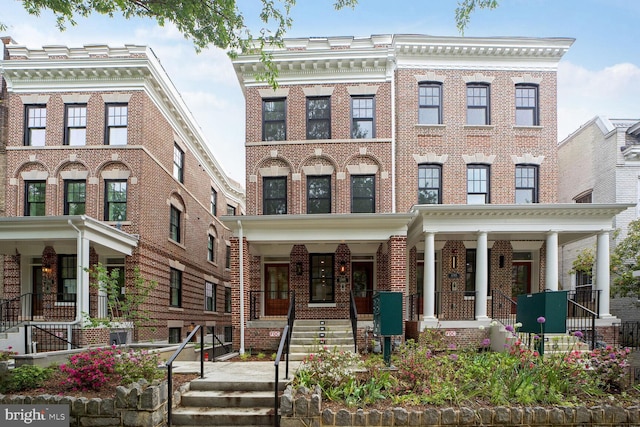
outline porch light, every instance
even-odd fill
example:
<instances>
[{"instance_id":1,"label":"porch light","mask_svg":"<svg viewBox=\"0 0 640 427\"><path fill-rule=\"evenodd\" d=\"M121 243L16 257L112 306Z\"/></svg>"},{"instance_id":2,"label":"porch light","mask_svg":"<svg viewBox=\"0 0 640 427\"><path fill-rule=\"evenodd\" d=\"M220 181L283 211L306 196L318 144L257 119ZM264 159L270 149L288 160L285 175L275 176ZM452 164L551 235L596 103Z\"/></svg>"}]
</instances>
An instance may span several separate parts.
<instances>
[{"instance_id":1,"label":"porch light","mask_svg":"<svg viewBox=\"0 0 640 427\"><path fill-rule=\"evenodd\" d=\"M296 275L301 276L303 272L302 263L303 262L297 262L295 266L295 269Z\"/></svg>"},{"instance_id":2,"label":"porch light","mask_svg":"<svg viewBox=\"0 0 640 427\"><path fill-rule=\"evenodd\" d=\"M340 262L339 272L342 276L343 275L346 273L346 263L343 261Z\"/></svg>"},{"instance_id":3,"label":"porch light","mask_svg":"<svg viewBox=\"0 0 640 427\"><path fill-rule=\"evenodd\" d=\"M48 278L50 277L52 273L52 269L50 265L48 264L44 264L41 269L43 277Z\"/></svg>"}]
</instances>

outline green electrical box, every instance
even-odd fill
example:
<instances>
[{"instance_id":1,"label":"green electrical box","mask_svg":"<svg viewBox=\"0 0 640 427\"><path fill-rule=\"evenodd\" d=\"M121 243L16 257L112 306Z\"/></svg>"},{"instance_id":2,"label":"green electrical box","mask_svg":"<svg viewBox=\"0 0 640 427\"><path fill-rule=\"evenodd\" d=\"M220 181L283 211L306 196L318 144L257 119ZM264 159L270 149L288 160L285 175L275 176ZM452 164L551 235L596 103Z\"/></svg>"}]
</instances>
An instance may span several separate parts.
<instances>
[{"instance_id":1,"label":"green electrical box","mask_svg":"<svg viewBox=\"0 0 640 427\"><path fill-rule=\"evenodd\" d=\"M403 331L403 295L399 292L393 292L379 291L374 294L373 299L373 308L374 334L382 336L402 335Z\"/></svg>"},{"instance_id":2,"label":"green electrical box","mask_svg":"<svg viewBox=\"0 0 640 427\"><path fill-rule=\"evenodd\" d=\"M540 293L520 295L517 298L517 306L516 321L522 324L518 331L529 333L566 333L567 304L567 291L550 291ZM544 316L545 321L542 327L537 319Z\"/></svg>"}]
</instances>

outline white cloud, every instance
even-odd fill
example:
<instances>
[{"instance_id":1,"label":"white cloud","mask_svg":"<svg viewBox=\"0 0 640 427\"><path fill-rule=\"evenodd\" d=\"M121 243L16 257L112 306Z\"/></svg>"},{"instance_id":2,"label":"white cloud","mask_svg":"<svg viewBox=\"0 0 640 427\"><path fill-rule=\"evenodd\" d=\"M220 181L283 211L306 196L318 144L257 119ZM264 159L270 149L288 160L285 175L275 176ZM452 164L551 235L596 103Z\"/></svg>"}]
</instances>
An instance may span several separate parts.
<instances>
[{"instance_id":1,"label":"white cloud","mask_svg":"<svg viewBox=\"0 0 640 427\"><path fill-rule=\"evenodd\" d=\"M640 67L630 63L620 63L598 70L590 70L567 61L560 63L558 74L558 136L560 141L577 129L583 124L598 115L614 118L623 118L640 119L640 108L638 108L638 99L640 99Z\"/></svg>"}]
</instances>

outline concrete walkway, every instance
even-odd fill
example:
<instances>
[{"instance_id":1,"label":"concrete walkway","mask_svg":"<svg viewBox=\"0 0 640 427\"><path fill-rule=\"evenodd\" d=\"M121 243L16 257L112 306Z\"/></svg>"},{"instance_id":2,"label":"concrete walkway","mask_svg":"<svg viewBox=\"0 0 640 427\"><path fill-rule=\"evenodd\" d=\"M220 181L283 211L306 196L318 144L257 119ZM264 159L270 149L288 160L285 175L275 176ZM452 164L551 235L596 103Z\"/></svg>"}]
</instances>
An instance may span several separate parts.
<instances>
[{"instance_id":1,"label":"concrete walkway","mask_svg":"<svg viewBox=\"0 0 640 427\"><path fill-rule=\"evenodd\" d=\"M275 367L273 361L234 361L214 362L208 361L204 363L204 376L207 378L223 381L237 382L252 381L260 382L265 381L273 381L275 377ZM173 373L200 373L200 362L182 361L174 361ZM292 379L301 362L299 361L289 361L289 380ZM279 368L279 380L285 380L286 362L281 361Z\"/></svg>"}]
</instances>

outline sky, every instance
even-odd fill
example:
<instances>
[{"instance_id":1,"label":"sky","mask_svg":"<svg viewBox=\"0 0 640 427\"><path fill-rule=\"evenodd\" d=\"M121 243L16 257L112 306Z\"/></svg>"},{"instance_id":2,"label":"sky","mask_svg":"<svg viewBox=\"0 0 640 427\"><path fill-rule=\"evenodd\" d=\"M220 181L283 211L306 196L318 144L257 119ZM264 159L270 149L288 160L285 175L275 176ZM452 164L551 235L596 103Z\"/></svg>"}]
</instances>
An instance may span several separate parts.
<instances>
[{"instance_id":1,"label":"sky","mask_svg":"<svg viewBox=\"0 0 640 427\"><path fill-rule=\"evenodd\" d=\"M500 6L493 10L482 10L474 13L464 35L471 37L506 36L521 37L566 37L577 39L560 63L558 71L558 137L560 141L597 115L623 119L640 119L640 25L636 22L640 12L640 0L500 0ZM105 44L115 47L131 44L142 44L152 48L206 136L211 151L229 176L244 185L245 179L244 146L244 99L230 60L224 51L211 47L197 54L192 43L184 38L172 25L159 26L154 20L111 18L95 14L87 18L77 18L77 26L68 26L63 33L57 29L53 15L46 10L38 17L27 14L19 0L2 0L0 19L9 28L1 34L10 36L19 44L33 49L48 45L80 47L86 44ZM460 36L455 24L456 0L360 0L355 9L334 10L333 0L298 0L292 12L293 24L286 37L369 36L375 34L426 34L436 36ZM256 35L261 27L258 17L261 0L237 0L237 4L252 32Z\"/></svg>"}]
</instances>

